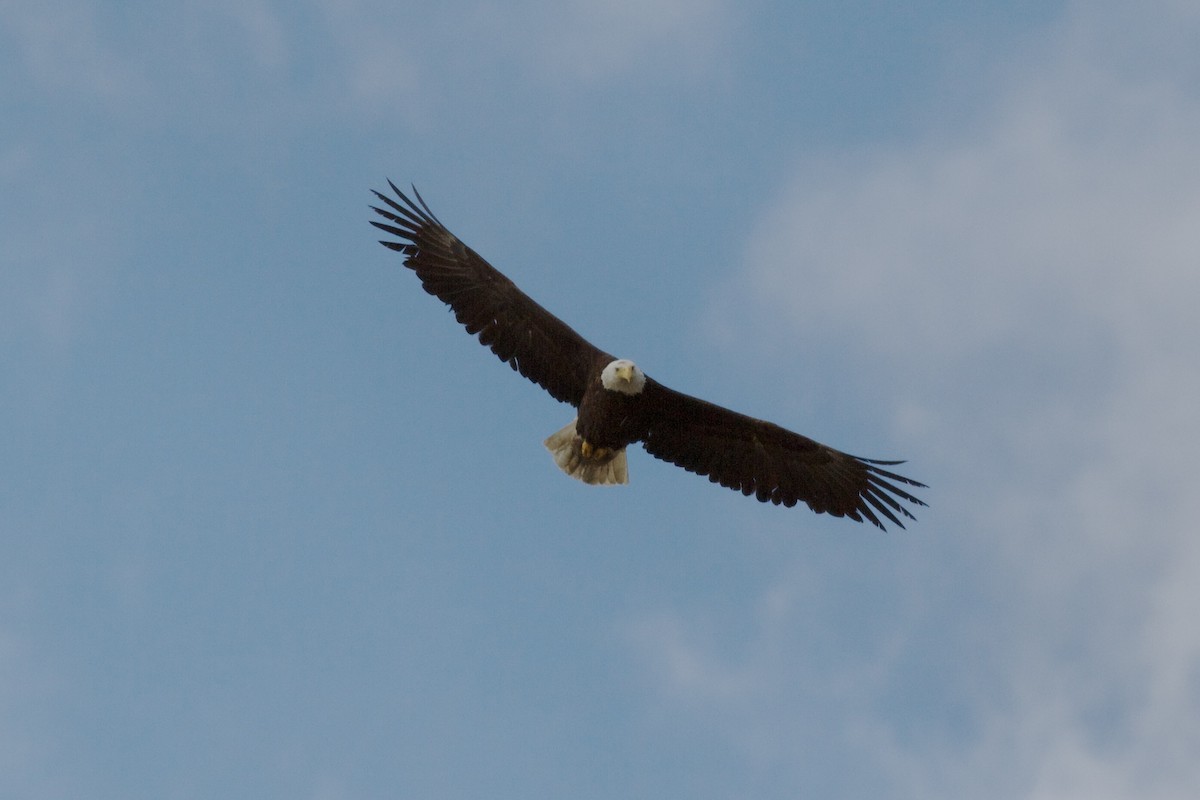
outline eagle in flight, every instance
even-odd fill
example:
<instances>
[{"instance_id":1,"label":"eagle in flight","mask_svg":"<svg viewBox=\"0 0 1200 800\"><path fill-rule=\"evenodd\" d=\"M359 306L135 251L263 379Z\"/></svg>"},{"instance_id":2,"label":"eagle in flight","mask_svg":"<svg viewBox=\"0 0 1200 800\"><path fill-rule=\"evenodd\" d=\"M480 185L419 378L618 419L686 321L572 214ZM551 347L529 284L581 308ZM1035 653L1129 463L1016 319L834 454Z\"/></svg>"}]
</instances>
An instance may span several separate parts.
<instances>
[{"instance_id":1,"label":"eagle in flight","mask_svg":"<svg viewBox=\"0 0 1200 800\"><path fill-rule=\"evenodd\" d=\"M382 219L370 223L396 239L379 243L405 256L404 265L415 272L425 290L447 304L462 325L501 360L556 398L577 408L576 418L544 441L555 462L566 474L590 484L623 484L628 482L626 447L639 441L649 454L761 501L792 507L803 501L813 512L870 522L884 530L884 519L902 528L902 519L915 519L904 503L925 506L906 488L926 485L884 469L904 462L875 460L851 456L769 422L743 415L663 386L632 362L603 352L532 299L446 228L413 187L414 202L389 181L394 197L373 191L384 207L371 207Z\"/></svg>"}]
</instances>

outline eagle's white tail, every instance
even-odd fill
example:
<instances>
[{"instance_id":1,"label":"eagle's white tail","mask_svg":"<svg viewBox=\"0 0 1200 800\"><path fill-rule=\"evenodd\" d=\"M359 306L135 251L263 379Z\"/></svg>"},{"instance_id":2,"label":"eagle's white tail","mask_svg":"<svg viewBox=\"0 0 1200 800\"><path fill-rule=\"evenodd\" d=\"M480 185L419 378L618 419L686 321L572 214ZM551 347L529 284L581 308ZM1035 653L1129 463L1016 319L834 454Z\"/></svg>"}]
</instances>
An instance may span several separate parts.
<instances>
[{"instance_id":1,"label":"eagle's white tail","mask_svg":"<svg viewBox=\"0 0 1200 800\"><path fill-rule=\"evenodd\" d=\"M546 439L544 444L551 453L556 464L567 474L586 483L594 485L628 484L628 477L626 453L624 448L615 451L593 452L590 457L584 455L582 447L583 442L576 431L576 419Z\"/></svg>"}]
</instances>

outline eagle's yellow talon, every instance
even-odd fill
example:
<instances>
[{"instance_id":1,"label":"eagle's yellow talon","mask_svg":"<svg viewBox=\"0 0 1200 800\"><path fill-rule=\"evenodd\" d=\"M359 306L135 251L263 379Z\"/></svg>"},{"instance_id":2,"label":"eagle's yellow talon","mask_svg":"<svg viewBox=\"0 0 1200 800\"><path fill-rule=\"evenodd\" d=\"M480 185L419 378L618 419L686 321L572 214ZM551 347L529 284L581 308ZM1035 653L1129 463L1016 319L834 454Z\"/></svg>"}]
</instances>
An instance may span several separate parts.
<instances>
[{"instance_id":1,"label":"eagle's yellow talon","mask_svg":"<svg viewBox=\"0 0 1200 800\"><path fill-rule=\"evenodd\" d=\"M614 453L612 449L604 447L598 447L585 440L581 440L580 447L580 453L585 460L602 462L612 457Z\"/></svg>"}]
</instances>

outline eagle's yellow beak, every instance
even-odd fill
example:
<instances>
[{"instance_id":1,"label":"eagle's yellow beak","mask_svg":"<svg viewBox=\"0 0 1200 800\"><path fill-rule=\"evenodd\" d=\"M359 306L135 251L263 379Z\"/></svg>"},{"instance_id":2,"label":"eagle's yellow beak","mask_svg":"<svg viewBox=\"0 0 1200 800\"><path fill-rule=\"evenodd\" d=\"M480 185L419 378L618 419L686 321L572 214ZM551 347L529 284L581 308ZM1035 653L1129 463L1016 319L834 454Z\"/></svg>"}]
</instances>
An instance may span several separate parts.
<instances>
[{"instance_id":1,"label":"eagle's yellow beak","mask_svg":"<svg viewBox=\"0 0 1200 800\"><path fill-rule=\"evenodd\" d=\"M633 377L633 366L627 364L619 366L614 370L618 378L627 383L631 381Z\"/></svg>"}]
</instances>

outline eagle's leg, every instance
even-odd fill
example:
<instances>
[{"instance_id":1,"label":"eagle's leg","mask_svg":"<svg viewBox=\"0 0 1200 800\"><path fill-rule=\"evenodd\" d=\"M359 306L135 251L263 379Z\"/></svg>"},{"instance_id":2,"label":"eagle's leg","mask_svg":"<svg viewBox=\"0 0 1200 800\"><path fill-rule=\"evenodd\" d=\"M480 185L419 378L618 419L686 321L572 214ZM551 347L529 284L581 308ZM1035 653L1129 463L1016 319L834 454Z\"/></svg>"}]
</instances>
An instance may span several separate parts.
<instances>
[{"instance_id":1,"label":"eagle's leg","mask_svg":"<svg viewBox=\"0 0 1200 800\"><path fill-rule=\"evenodd\" d=\"M593 445L585 439L580 439L580 452L585 459L592 460L601 463L605 462L613 457L614 452L611 448L597 447Z\"/></svg>"},{"instance_id":2,"label":"eagle's leg","mask_svg":"<svg viewBox=\"0 0 1200 800\"><path fill-rule=\"evenodd\" d=\"M628 483L628 478L625 448L617 449L595 446L578 435L574 420L568 425L545 440L545 445L560 468L569 475L590 484L612 485Z\"/></svg>"}]
</instances>

